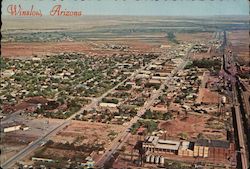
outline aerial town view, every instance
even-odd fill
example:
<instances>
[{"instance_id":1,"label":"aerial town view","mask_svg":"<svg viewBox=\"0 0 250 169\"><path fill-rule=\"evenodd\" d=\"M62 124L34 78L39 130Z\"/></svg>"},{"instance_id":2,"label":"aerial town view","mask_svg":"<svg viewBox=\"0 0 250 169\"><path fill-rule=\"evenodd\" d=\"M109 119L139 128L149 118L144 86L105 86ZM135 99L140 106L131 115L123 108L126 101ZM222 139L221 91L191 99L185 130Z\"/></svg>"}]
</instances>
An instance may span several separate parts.
<instances>
[{"instance_id":1,"label":"aerial town view","mask_svg":"<svg viewBox=\"0 0 250 169\"><path fill-rule=\"evenodd\" d=\"M155 169L159 168L172 169L249 169L250 135L250 68L249 45L249 16L191 17L159 16L86 16L68 18L62 17L55 20L52 16L41 16L38 23L36 17L2 16L2 29L1 49L0 108L1 129L0 142L0 163L2 169L29 169L33 168L46 169L52 168L113 169Z\"/></svg>"}]
</instances>

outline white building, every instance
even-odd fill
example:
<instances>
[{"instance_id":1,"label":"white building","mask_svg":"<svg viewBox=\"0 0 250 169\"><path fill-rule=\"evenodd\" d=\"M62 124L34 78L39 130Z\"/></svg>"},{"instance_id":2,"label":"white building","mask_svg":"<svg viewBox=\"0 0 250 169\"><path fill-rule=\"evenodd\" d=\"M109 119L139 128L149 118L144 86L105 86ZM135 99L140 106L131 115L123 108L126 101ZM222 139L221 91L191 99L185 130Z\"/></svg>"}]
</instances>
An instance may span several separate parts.
<instances>
[{"instance_id":1,"label":"white building","mask_svg":"<svg viewBox=\"0 0 250 169\"><path fill-rule=\"evenodd\" d=\"M100 103L99 106L102 107L106 107L115 108L119 105L112 103Z\"/></svg>"},{"instance_id":2,"label":"white building","mask_svg":"<svg viewBox=\"0 0 250 169\"><path fill-rule=\"evenodd\" d=\"M13 126L4 127L3 129L4 134L5 133L14 131L19 130L21 129L21 125L15 125Z\"/></svg>"},{"instance_id":3,"label":"white building","mask_svg":"<svg viewBox=\"0 0 250 169\"><path fill-rule=\"evenodd\" d=\"M159 137L155 136L147 136L143 144L143 148L147 151L153 152L158 153L156 152L171 154L177 154L180 145L180 141L167 140L159 139Z\"/></svg>"}]
</instances>

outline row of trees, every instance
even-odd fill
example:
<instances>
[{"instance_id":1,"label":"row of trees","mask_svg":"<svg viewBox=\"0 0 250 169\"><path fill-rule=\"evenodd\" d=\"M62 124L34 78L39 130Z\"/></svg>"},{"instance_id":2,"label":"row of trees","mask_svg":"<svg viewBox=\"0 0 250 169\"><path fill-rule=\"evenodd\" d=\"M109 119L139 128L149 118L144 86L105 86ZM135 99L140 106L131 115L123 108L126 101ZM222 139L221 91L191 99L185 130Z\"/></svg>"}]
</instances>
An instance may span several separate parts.
<instances>
[{"instance_id":1,"label":"row of trees","mask_svg":"<svg viewBox=\"0 0 250 169\"><path fill-rule=\"evenodd\" d=\"M132 87L132 85L130 84L126 84L128 85L121 85L116 88L116 90L126 90L126 91L131 89Z\"/></svg>"},{"instance_id":2,"label":"row of trees","mask_svg":"<svg viewBox=\"0 0 250 169\"><path fill-rule=\"evenodd\" d=\"M195 60L192 62L193 63L189 65L189 68L193 67L204 68L211 69L213 67L215 69L220 69L221 65L221 61L216 59L215 60L213 59L206 59L204 58L200 60Z\"/></svg>"},{"instance_id":3,"label":"row of trees","mask_svg":"<svg viewBox=\"0 0 250 169\"><path fill-rule=\"evenodd\" d=\"M134 124L133 125L131 128L131 133L134 134L135 134L138 129L138 128L143 127L147 128L147 130L150 134L151 133L156 130L157 130L158 126L158 122L157 122L153 120L140 120Z\"/></svg>"},{"instance_id":4,"label":"row of trees","mask_svg":"<svg viewBox=\"0 0 250 169\"><path fill-rule=\"evenodd\" d=\"M142 118L147 119L163 120L168 120L172 118L172 114L167 112L163 113L161 112L157 112L149 110L147 110L143 116L142 117Z\"/></svg>"},{"instance_id":5,"label":"row of trees","mask_svg":"<svg viewBox=\"0 0 250 169\"><path fill-rule=\"evenodd\" d=\"M111 103L118 104L119 102L119 100L112 98L111 99L107 98L103 98L102 101L102 102L107 103Z\"/></svg>"},{"instance_id":6,"label":"row of trees","mask_svg":"<svg viewBox=\"0 0 250 169\"><path fill-rule=\"evenodd\" d=\"M167 35L168 40L174 43L179 44L179 42L177 41L175 36L173 32L168 32Z\"/></svg>"}]
</instances>

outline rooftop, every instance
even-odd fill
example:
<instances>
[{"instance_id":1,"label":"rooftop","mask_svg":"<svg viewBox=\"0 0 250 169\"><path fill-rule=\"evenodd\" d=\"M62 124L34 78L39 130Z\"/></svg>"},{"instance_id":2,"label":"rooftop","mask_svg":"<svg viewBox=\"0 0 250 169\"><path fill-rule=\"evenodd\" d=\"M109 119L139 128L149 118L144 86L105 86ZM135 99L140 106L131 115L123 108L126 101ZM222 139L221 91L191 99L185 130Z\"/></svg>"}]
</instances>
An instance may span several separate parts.
<instances>
[{"instance_id":1,"label":"rooftop","mask_svg":"<svg viewBox=\"0 0 250 169\"><path fill-rule=\"evenodd\" d=\"M214 147L221 148L229 148L230 144L229 141L218 140L214 140L200 139L201 140L197 140L195 144L195 145L200 146Z\"/></svg>"},{"instance_id":2,"label":"rooftop","mask_svg":"<svg viewBox=\"0 0 250 169\"><path fill-rule=\"evenodd\" d=\"M194 146L194 142L184 141L182 141L180 147L181 150L192 149L193 149Z\"/></svg>"},{"instance_id":3,"label":"rooftop","mask_svg":"<svg viewBox=\"0 0 250 169\"><path fill-rule=\"evenodd\" d=\"M153 144L155 148L163 149L174 150L178 150L179 146L180 146L180 142L179 141L167 140L159 139L159 137L155 136L149 136L148 138L147 136L145 143L149 143Z\"/></svg>"}]
</instances>

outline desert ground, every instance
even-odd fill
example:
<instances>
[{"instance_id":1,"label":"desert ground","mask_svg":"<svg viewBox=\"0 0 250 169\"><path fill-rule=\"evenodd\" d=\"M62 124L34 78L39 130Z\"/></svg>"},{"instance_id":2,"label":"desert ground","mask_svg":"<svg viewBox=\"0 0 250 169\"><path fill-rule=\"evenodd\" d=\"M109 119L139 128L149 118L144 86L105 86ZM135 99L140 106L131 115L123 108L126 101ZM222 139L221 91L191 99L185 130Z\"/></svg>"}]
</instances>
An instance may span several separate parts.
<instances>
[{"instance_id":1,"label":"desert ground","mask_svg":"<svg viewBox=\"0 0 250 169\"><path fill-rule=\"evenodd\" d=\"M155 49L156 53L157 52L157 48L156 50L157 45L151 44L148 43L140 40L136 40L130 41L129 39L125 40L114 40L106 41L100 40L93 42L47 42L49 43L41 42L23 43L19 42L11 43L13 42L3 43L2 46L2 55L3 57L12 58L24 58L32 56L42 57L47 55L51 55L61 53L69 53L74 52L79 53L83 53L91 55L110 55L115 54L118 52L121 54L127 54L133 52L133 53L140 52L144 52L146 53ZM108 44L112 44L112 45L116 44L120 44L128 46L129 48L125 51L110 50L105 47Z\"/></svg>"},{"instance_id":2,"label":"desert ground","mask_svg":"<svg viewBox=\"0 0 250 169\"><path fill-rule=\"evenodd\" d=\"M70 125L69 125L56 135L42 147L33 154L31 156L27 157L25 161L30 162L30 158L33 157L47 158L51 158L59 160L64 160L66 161L70 159L83 162L86 157L90 156L94 159L98 159L105 149L105 148L109 146L111 142L116 136L119 133L124 130L124 126L118 125L112 125L108 124L96 123L77 121L72 121Z\"/></svg>"},{"instance_id":3,"label":"desert ground","mask_svg":"<svg viewBox=\"0 0 250 169\"><path fill-rule=\"evenodd\" d=\"M65 143L67 142L71 143L75 141L77 137L83 137L82 142L77 144L91 144L95 143L104 144L104 147L108 146L108 144L112 142L106 137L108 136L110 132L114 131L118 133L124 130L124 126L118 125L112 125L100 123L96 123L77 121L73 121L67 128L62 131L52 138L52 141Z\"/></svg>"},{"instance_id":4,"label":"desert ground","mask_svg":"<svg viewBox=\"0 0 250 169\"><path fill-rule=\"evenodd\" d=\"M212 39L213 35L213 33L205 32L200 32L196 33L176 33L176 39L179 41L185 41L190 42L201 41L209 39Z\"/></svg>"},{"instance_id":5,"label":"desert ground","mask_svg":"<svg viewBox=\"0 0 250 169\"><path fill-rule=\"evenodd\" d=\"M232 45L232 47L233 51L237 53L238 59L238 61L242 64L248 64L249 66L250 62L249 47L250 40L249 42L249 31L239 30L237 31L235 31L229 32L228 38Z\"/></svg>"},{"instance_id":6,"label":"desert ground","mask_svg":"<svg viewBox=\"0 0 250 169\"><path fill-rule=\"evenodd\" d=\"M191 140L196 138L199 134L205 136L203 137L211 138L215 137L218 139L224 139L226 136L226 132L221 129L215 129L217 124L223 125L223 124L214 119L207 116L188 115L187 117L178 117L173 120L165 122L163 122L159 124L159 128L166 131L166 134L167 138L176 138L180 137L181 134L185 134ZM214 126L213 127L213 128L210 127Z\"/></svg>"}]
</instances>

